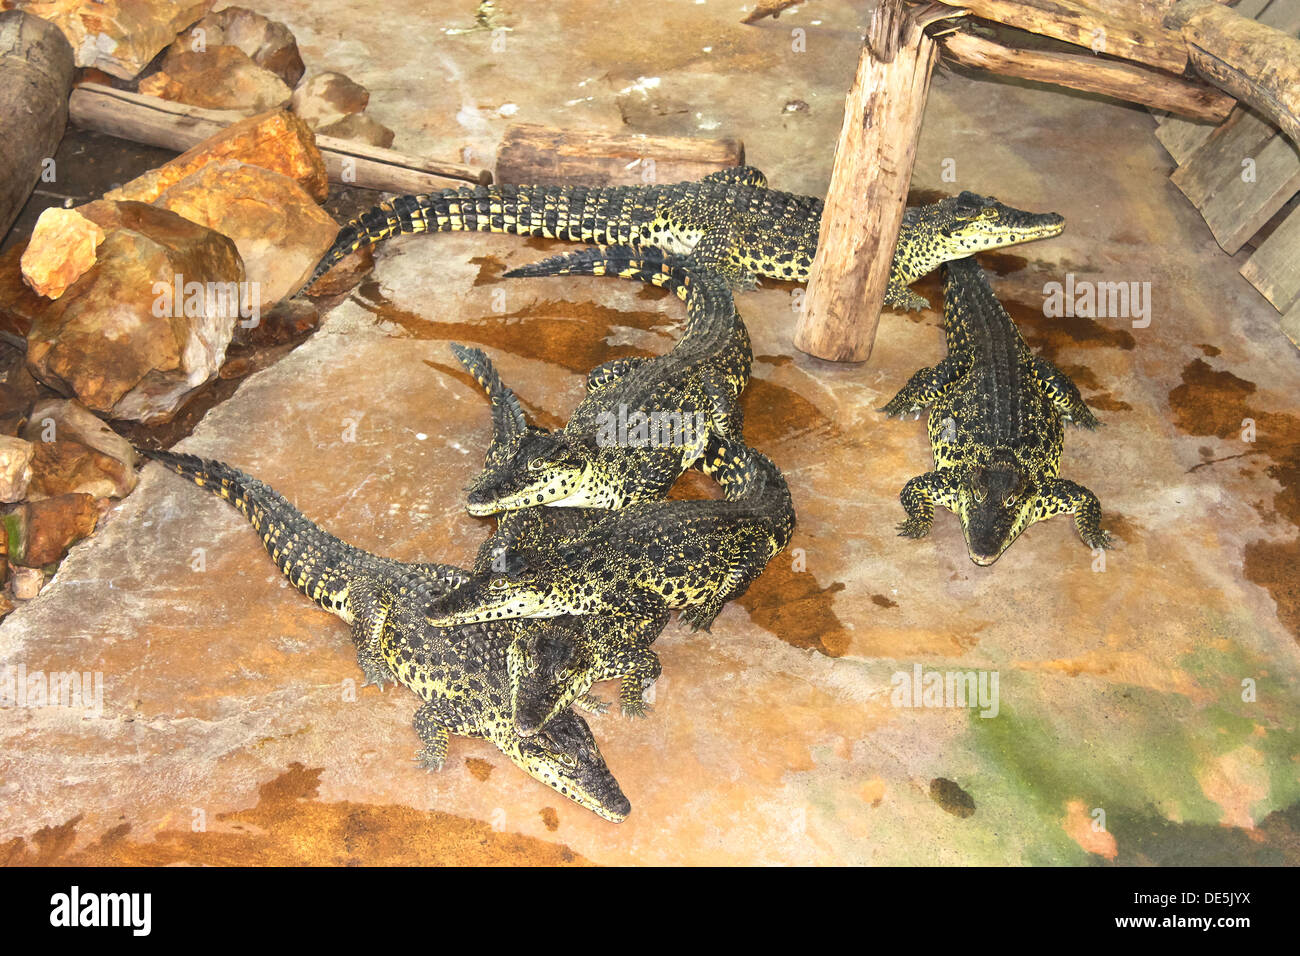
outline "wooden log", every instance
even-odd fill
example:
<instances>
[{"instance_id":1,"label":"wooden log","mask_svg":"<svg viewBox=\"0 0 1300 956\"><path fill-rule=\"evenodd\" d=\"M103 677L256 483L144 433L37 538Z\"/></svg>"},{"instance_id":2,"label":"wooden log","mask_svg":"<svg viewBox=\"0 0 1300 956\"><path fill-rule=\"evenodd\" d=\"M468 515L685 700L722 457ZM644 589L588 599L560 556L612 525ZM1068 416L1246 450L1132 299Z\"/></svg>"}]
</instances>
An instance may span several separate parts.
<instances>
[{"instance_id":1,"label":"wooden log","mask_svg":"<svg viewBox=\"0 0 1300 956\"><path fill-rule=\"evenodd\" d=\"M535 124L516 124L508 127L498 151L495 172L498 183L525 184L539 182L582 185L634 185L698 179L717 170L745 163L743 142L733 138L714 139L616 134L593 131L563 130Z\"/></svg>"},{"instance_id":2,"label":"wooden log","mask_svg":"<svg viewBox=\"0 0 1300 956\"><path fill-rule=\"evenodd\" d=\"M938 50L924 29L933 10L904 12L901 0L881 0L873 14L853 84L848 94L804 309L798 319L793 343L804 352L823 359L851 362L867 361L873 346L911 177L931 75Z\"/></svg>"},{"instance_id":3,"label":"wooden log","mask_svg":"<svg viewBox=\"0 0 1300 956\"><path fill-rule=\"evenodd\" d=\"M123 91L93 83L80 84L72 93L68 106L74 124L125 139L183 152L232 124L247 117L241 112L203 109L151 96ZM490 170L438 161L359 143L317 135L316 146L321 150L331 182L400 193L427 192L463 182L486 184L492 181Z\"/></svg>"},{"instance_id":4,"label":"wooden log","mask_svg":"<svg viewBox=\"0 0 1300 956\"><path fill-rule=\"evenodd\" d=\"M962 0L961 5L976 16L1081 46L1093 51L1137 62L1178 75L1185 70L1188 60L1186 46L1177 32L1166 28L1149 17L1122 18L1101 11L1080 0Z\"/></svg>"},{"instance_id":5,"label":"wooden log","mask_svg":"<svg viewBox=\"0 0 1300 956\"><path fill-rule=\"evenodd\" d=\"M1240 270L1240 274L1245 278L1281 312L1285 313L1295 305L1300 305L1300 208L1296 208L1260 245Z\"/></svg>"},{"instance_id":6,"label":"wooden log","mask_svg":"<svg viewBox=\"0 0 1300 956\"><path fill-rule=\"evenodd\" d=\"M1200 120L1220 122L1228 116L1236 101L1215 87L1182 79L1138 65L1103 59L1088 54L1080 55L1009 47L970 33L958 32L945 36L940 42L945 56L954 62L1008 76L1057 85L1137 103Z\"/></svg>"},{"instance_id":7,"label":"wooden log","mask_svg":"<svg viewBox=\"0 0 1300 956\"><path fill-rule=\"evenodd\" d=\"M1179 29L1187 43L1191 64L1199 75L1252 106L1269 119L1295 143L1300 145L1300 39L1268 25L1248 19L1210 0L1180 0L1165 19L1166 26Z\"/></svg>"},{"instance_id":8,"label":"wooden log","mask_svg":"<svg viewBox=\"0 0 1300 956\"><path fill-rule=\"evenodd\" d=\"M75 69L72 48L60 30L49 22L18 10L10 10L0 14L0 238L6 234L43 172L45 160L53 157L67 123L67 98L73 82Z\"/></svg>"}]
</instances>

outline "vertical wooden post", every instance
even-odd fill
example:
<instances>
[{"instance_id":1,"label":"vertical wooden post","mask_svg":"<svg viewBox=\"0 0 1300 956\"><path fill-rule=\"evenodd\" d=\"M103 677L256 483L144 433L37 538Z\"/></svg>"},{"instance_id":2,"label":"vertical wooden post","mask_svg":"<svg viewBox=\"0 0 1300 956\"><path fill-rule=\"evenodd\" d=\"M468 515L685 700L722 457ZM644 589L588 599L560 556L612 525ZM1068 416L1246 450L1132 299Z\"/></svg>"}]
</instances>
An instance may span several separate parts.
<instances>
[{"instance_id":1,"label":"vertical wooden post","mask_svg":"<svg viewBox=\"0 0 1300 956\"><path fill-rule=\"evenodd\" d=\"M902 0L881 0L870 23L867 41L848 97L803 312L799 318L794 339L796 347L816 357L835 361L864 362L871 354L913 167L937 45L923 32L926 24L940 17L923 10L919 16L905 12Z\"/></svg>"}]
</instances>

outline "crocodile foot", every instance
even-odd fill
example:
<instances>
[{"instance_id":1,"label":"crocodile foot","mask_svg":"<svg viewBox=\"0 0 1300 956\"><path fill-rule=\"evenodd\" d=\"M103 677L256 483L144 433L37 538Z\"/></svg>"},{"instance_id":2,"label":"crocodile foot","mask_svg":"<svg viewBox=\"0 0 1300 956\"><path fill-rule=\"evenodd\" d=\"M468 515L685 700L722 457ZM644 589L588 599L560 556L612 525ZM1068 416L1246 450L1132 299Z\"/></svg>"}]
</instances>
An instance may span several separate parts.
<instances>
[{"instance_id":1,"label":"crocodile foot","mask_svg":"<svg viewBox=\"0 0 1300 956\"><path fill-rule=\"evenodd\" d=\"M910 517L897 525L899 536L917 539L925 537L930 533L933 521L920 517Z\"/></svg>"},{"instance_id":2,"label":"crocodile foot","mask_svg":"<svg viewBox=\"0 0 1300 956\"><path fill-rule=\"evenodd\" d=\"M715 606L715 601L700 606L683 610L679 614L680 620L690 624L692 631L704 630L708 632L721 610L721 606Z\"/></svg>"},{"instance_id":3,"label":"crocodile foot","mask_svg":"<svg viewBox=\"0 0 1300 956\"><path fill-rule=\"evenodd\" d=\"M383 661L362 656L358 662L364 676L362 687L372 685L377 687L382 692L389 683L394 683L392 673Z\"/></svg>"},{"instance_id":4,"label":"crocodile foot","mask_svg":"<svg viewBox=\"0 0 1300 956\"><path fill-rule=\"evenodd\" d=\"M1090 548L1100 549L1104 550L1112 548L1115 542L1110 533L1103 529L1098 528L1087 531L1080 531L1081 537L1085 544Z\"/></svg>"},{"instance_id":5,"label":"crocodile foot","mask_svg":"<svg viewBox=\"0 0 1300 956\"><path fill-rule=\"evenodd\" d=\"M441 771L445 761L445 753L433 746L427 746L417 752L414 761L421 768L431 773Z\"/></svg>"},{"instance_id":6,"label":"crocodile foot","mask_svg":"<svg viewBox=\"0 0 1300 956\"><path fill-rule=\"evenodd\" d=\"M607 713L610 707L610 703L604 699L592 693L587 693L575 700L575 704L588 712L599 715Z\"/></svg>"}]
</instances>

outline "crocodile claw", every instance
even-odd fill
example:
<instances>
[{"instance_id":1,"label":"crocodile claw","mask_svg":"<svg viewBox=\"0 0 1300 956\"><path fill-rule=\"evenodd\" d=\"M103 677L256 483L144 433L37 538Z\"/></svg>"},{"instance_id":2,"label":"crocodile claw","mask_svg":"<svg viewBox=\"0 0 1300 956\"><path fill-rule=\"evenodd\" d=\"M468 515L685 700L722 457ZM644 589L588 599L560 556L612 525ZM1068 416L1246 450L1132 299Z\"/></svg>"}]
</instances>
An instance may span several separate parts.
<instances>
[{"instance_id":1,"label":"crocodile claw","mask_svg":"<svg viewBox=\"0 0 1300 956\"><path fill-rule=\"evenodd\" d=\"M575 704L588 712L599 715L607 713L610 707L610 703L604 699L592 693L587 693L575 700Z\"/></svg>"},{"instance_id":2,"label":"crocodile claw","mask_svg":"<svg viewBox=\"0 0 1300 956\"><path fill-rule=\"evenodd\" d=\"M419 751L413 759L416 764L421 768L431 773L440 771L444 764L445 759L442 755L430 752L430 748L426 748Z\"/></svg>"},{"instance_id":3,"label":"crocodile claw","mask_svg":"<svg viewBox=\"0 0 1300 956\"><path fill-rule=\"evenodd\" d=\"M899 536L917 539L925 537L930 533L932 523L920 518L909 518L897 525Z\"/></svg>"}]
</instances>

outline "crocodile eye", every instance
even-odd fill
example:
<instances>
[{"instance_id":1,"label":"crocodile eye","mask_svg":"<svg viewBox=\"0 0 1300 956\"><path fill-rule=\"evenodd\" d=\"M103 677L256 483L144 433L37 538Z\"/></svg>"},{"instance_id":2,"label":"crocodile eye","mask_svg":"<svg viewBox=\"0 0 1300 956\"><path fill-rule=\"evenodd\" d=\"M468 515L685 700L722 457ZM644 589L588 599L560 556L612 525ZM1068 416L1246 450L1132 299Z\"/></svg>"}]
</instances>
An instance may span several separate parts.
<instances>
[{"instance_id":1,"label":"crocodile eye","mask_svg":"<svg viewBox=\"0 0 1300 956\"><path fill-rule=\"evenodd\" d=\"M558 755L558 759L561 764L567 768L572 769L577 767L577 760L575 756L569 753L562 753Z\"/></svg>"},{"instance_id":2,"label":"crocodile eye","mask_svg":"<svg viewBox=\"0 0 1300 956\"><path fill-rule=\"evenodd\" d=\"M503 590L507 588L508 584L506 577L496 577L490 580L489 586L491 590Z\"/></svg>"},{"instance_id":3,"label":"crocodile eye","mask_svg":"<svg viewBox=\"0 0 1300 956\"><path fill-rule=\"evenodd\" d=\"M543 457L538 457L530 460L527 465L528 471L538 471L542 470L548 466L548 462Z\"/></svg>"},{"instance_id":4,"label":"crocodile eye","mask_svg":"<svg viewBox=\"0 0 1300 956\"><path fill-rule=\"evenodd\" d=\"M566 682L575 676L572 668L566 667L557 673L556 679L561 682Z\"/></svg>"},{"instance_id":5,"label":"crocodile eye","mask_svg":"<svg viewBox=\"0 0 1300 956\"><path fill-rule=\"evenodd\" d=\"M986 495L985 491L977 486L972 488L972 496L977 503L981 503L985 501Z\"/></svg>"}]
</instances>

